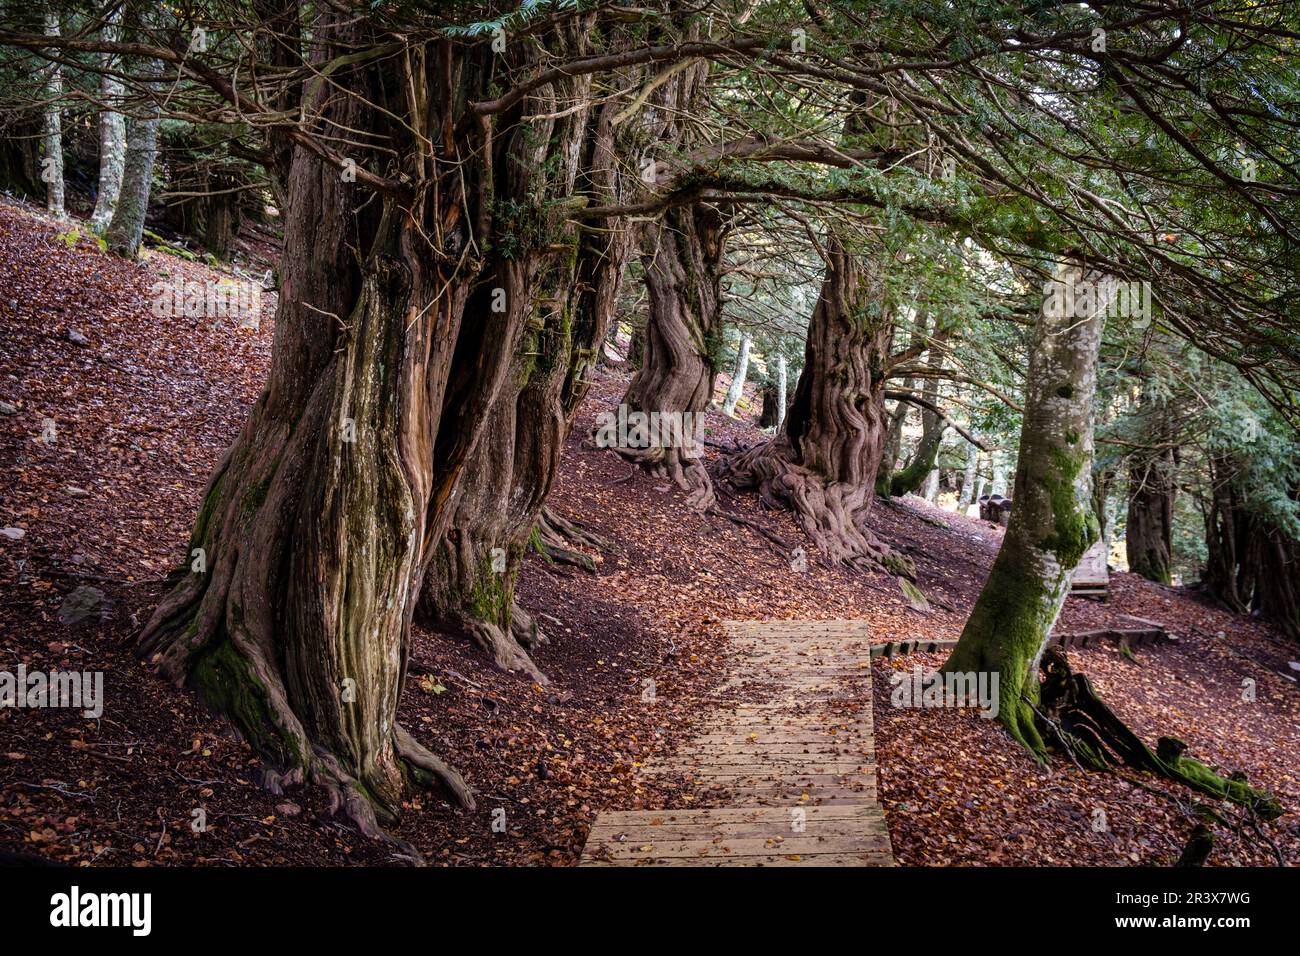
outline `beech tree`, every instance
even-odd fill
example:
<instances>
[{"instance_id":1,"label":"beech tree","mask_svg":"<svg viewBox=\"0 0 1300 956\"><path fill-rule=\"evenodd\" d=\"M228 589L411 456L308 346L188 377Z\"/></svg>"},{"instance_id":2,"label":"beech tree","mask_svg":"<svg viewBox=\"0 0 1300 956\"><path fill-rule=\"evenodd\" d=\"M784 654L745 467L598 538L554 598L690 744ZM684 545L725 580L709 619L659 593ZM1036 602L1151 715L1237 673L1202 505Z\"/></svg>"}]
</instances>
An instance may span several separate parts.
<instances>
[{"instance_id":1,"label":"beech tree","mask_svg":"<svg viewBox=\"0 0 1300 956\"><path fill-rule=\"evenodd\" d=\"M1075 309L1062 308L1056 295L1045 295L1031 346L1011 517L995 562L944 671L999 673L999 721L1030 750L1043 756L1045 747L1036 727L1033 706L1037 699L1039 661L1070 586L1070 576L1082 555L1101 534L1091 502L1091 470L1093 446L1093 409L1098 359L1108 303L1103 276L1079 262L1066 260L1057 269L1053 281L1068 290L1086 285L1093 293Z\"/></svg>"}]
</instances>

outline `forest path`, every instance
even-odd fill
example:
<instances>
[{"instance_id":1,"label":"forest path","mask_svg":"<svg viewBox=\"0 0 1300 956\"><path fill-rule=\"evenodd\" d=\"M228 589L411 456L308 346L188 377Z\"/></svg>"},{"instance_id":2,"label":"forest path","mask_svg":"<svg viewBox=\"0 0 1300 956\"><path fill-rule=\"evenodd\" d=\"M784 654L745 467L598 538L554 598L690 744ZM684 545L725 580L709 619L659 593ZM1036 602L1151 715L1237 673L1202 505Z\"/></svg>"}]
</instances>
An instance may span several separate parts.
<instances>
[{"instance_id":1,"label":"forest path","mask_svg":"<svg viewBox=\"0 0 1300 956\"><path fill-rule=\"evenodd\" d=\"M586 866L892 866L893 856L886 822L878 801L871 701L870 640L866 621L748 621L727 623L733 656L731 676L720 691L731 696L701 726L696 737L664 761L644 767L643 774L685 774L716 807L708 809L613 811L596 816L578 865Z\"/></svg>"}]
</instances>

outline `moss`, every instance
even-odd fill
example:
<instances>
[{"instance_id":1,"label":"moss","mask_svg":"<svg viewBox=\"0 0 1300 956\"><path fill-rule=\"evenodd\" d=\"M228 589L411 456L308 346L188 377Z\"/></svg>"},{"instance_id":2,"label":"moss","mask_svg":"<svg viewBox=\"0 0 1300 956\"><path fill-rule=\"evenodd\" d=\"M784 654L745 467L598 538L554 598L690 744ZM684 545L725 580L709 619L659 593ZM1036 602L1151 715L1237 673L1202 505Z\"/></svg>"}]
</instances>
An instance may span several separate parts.
<instances>
[{"instance_id":1,"label":"moss","mask_svg":"<svg viewBox=\"0 0 1300 956\"><path fill-rule=\"evenodd\" d=\"M202 654L195 663L189 680L208 705L227 716L258 753L282 767L303 766L303 758L293 738L280 732L269 704L267 691L248 663L229 639L223 639Z\"/></svg>"},{"instance_id":2,"label":"moss","mask_svg":"<svg viewBox=\"0 0 1300 956\"><path fill-rule=\"evenodd\" d=\"M1094 512L1076 499L1075 482L1086 461L1086 456L1081 453L1072 453L1059 448L1052 448L1050 452L1052 460L1051 474L1044 477L1043 482L1048 493L1053 517L1053 531L1040 544L1041 549L1053 552L1063 568L1074 569L1084 553L1100 536L1100 528Z\"/></svg>"},{"instance_id":3,"label":"moss","mask_svg":"<svg viewBox=\"0 0 1300 956\"><path fill-rule=\"evenodd\" d=\"M1002 549L964 629L958 645L942 669L947 672L998 672L999 713L997 718L1011 736L1024 746L1041 762L1046 762L1046 749L1034 723L1033 704L1038 703L1039 681L1030 678L1029 671L1042 646L1055 611L1047 585L1021 564L1021 556Z\"/></svg>"},{"instance_id":4,"label":"moss","mask_svg":"<svg viewBox=\"0 0 1300 956\"><path fill-rule=\"evenodd\" d=\"M489 565L476 579L472 588L465 601L467 607L477 619L508 628L510 621L510 614L513 601L513 582L510 573L492 572Z\"/></svg>"}]
</instances>

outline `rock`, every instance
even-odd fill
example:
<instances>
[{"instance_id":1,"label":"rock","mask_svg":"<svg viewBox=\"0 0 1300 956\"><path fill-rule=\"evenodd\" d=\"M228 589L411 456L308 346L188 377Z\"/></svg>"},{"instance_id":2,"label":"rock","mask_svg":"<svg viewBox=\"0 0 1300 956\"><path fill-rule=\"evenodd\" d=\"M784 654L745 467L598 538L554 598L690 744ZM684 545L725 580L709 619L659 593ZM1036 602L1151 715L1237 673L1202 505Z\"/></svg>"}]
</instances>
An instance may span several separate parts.
<instances>
[{"instance_id":1,"label":"rock","mask_svg":"<svg viewBox=\"0 0 1300 956\"><path fill-rule=\"evenodd\" d=\"M69 485L64 487L64 492L73 497L86 497L90 494L88 491L79 487Z\"/></svg>"},{"instance_id":2,"label":"rock","mask_svg":"<svg viewBox=\"0 0 1300 956\"><path fill-rule=\"evenodd\" d=\"M24 529L13 527L6 527L0 530L0 534L13 540L19 540L24 537L26 533Z\"/></svg>"},{"instance_id":3,"label":"rock","mask_svg":"<svg viewBox=\"0 0 1300 956\"><path fill-rule=\"evenodd\" d=\"M0 414L11 415L16 414L18 410L17 406L9 402L0 400Z\"/></svg>"},{"instance_id":4,"label":"rock","mask_svg":"<svg viewBox=\"0 0 1300 956\"><path fill-rule=\"evenodd\" d=\"M911 607L920 613L927 614L932 610L928 600L919 587L905 577L899 576L897 579L900 589L907 598Z\"/></svg>"},{"instance_id":5,"label":"rock","mask_svg":"<svg viewBox=\"0 0 1300 956\"><path fill-rule=\"evenodd\" d=\"M1296 661L1289 661L1288 666L1294 671L1300 672L1300 662Z\"/></svg>"},{"instance_id":6,"label":"rock","mask_svg":"<svg viewBox=\"0 0 1300 956\"><path fill-rule=\"evenodd\" d=\"M58 613L59 621L65 625L75 625L103 612L105 608L105 593L96 587L80 586L67 595Z\"/></svg>"},{"instance_id":7,"label":"rock","mask_svg":"<svg viewBox=\"0 0 1300 956\"><path fill-rule=\"evenodd\" d=\"M295 817L301 814L302 810L300 806L290 801L286 801L276 805L276 812L285 817Z\"/></svg>"},{"instance_id":8,"label":"rock","mask_svg":"<svg viewBox=\"0 0 1300 956\"><path fill-rule=\"evenodd\" d=\"M84 346L89 345L89 340L81 333L74 329L69 329L67 333L67 338L72 342L80 346Z\"/></svg>"}]
</instances>

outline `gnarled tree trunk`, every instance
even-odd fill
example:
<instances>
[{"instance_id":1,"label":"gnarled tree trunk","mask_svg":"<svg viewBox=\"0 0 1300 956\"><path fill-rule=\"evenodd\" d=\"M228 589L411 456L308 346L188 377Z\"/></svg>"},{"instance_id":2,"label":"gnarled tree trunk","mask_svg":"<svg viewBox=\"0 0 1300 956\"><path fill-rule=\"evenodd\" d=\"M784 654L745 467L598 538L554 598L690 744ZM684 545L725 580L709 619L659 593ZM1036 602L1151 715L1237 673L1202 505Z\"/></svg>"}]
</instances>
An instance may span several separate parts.
<instances>
[{"instance_id":1,"label":"gnarled tree trunk","mask_svg":"<svg viewBox=\"0 0 1300 956\"><path fill-rule=\"evenodd\" d=\"M840 237L832 232L826 244L826 270L819 299L810 320L804 364L785 423L773 440L727 458L722 468L738 488L757 488L765 505L791 509L827 563L884 568L911 575L908 559L893 553L865 526L888 428L884 399L884 372L888 359L893 326L878 274L861 266L846 250Z\"/></svg>"},{"instance_id":2,"label":"gnarled tree trunk","mask_svg":"<svg viewBox=\"0 0 1300 956\"><path fill-rule=\"evenodd\" d=\"M466 806L474 805L468 786L397 723L415 601L454 511L456 486L518 352L529 307L468 312L484 249L527 230L518 260L497 266L502 272L527 272L564 219L542 181L525 177L537 192L517 195L502 170L534 163L528 136L502 133L465 115L468 102L485 97L504 69L532 70L534 46L516 42L503 61L485 44L410 45L399 58L369 57L339 67L310 104L311 130L332 140L345 130L356 176L301 145L292 152L275 344L267 388L209 483L190 547L204 556L159 605L141 637L141 648L175 681L190 683L229 718L269 764L265 780L272 788L307 779L325 786L366 833L377 834L410 785L438 779ZM323 63L385 45L391 38L347 13L320 12L312 25L313 57ZM411 191L370 190L360 172L396 161ZM516 109L546 112L531 94ZM526 289L522 278L509 275L509 290Z\"/></svg>"},{"instance_id":3,"label":"gnarled tree trunk","mask_svg":"<svg viewBox=\"0 0 1300 956\"><path fill-rule=\"evenodd\" d=\"M1035 329L1026 381L1023 420L1013 498L1015 503L1002 546L957 644L944 667L945 671L998 673L999 719L1008 731L1041 759L1045 748L1034 722L1040 656L1069 590L1071 571L1101 532L1092 506L1093 403L1108 284L1069 261L1058 268L1055 281L1068 288L1087 280L1097 292L1089 307L1078 310L1057 308L1059 296L1046 295Z\"/></svg>"},{"instance_id":4,"label":"gnarled tree trunk","mask_svg":"<svg viewBox=\"0 0 1300 956\"><path fill-rule=\"evenodd\" d=\"M500 667L524 671L541 683L547 682L527 652L544 638L531 616L513 598L520 559L536 531L577 407L586 393L598 351L607 336L632 243L626 222L621 217L603 219L566 232L566 241L536 265L535 275L517 276L507 301L521 303L527 328L505 384L493 406L486 430L476 445L457 490L455 509L424 585L419 613L433 625L466 633L489 652ZM544 138L554 155L582 157L579 167L567 167L567 185L556 192L579 194L599 206L617 205L624 197L612 118L620 104L611 101L596 109L590 120L584 111L566 117ZM546 543L552 546L572 528L556 515L546 523ZM587 95L583 85L567 95L571 100ZM532 166L542 169L545 157L537 157ZM536 112L559 111L557 105Z\"/></svg>"},{"instance_id":5,"label":"gnarled tree trunk","mask_svg":"<svg viewBox=\"0 0 1300 956\"><path fill-rule=\"evenodd\" d=\"M1143 401L1143 414L1146 419L1144 433L1150 447L1136 452L1130 462L1128 508L1126 528L1126 551L1129 570L1150 580L1165 584L1172 583L1173 512L1177 487L1177 460L1172 441L1174 437L1167 405L1147 399Z\"/></svg>"},{"instance_id":6,"label":"gnarled tree trunk","mask_svg":"<svg viewBox=\"0 0 1300 956\"><path fill-rule=\"evenodd\" d=\"M704 466L700 444L692 440L695 422L710 401L716 376L717 342L720 332L720 267L726 224L724 214L713 204L699 202L666 210L662 219L645 224L641 241L649 306L644 357L622 401L630 411L675 416L684 427L672 430L672 438L639 446L619 446L619 453L657 474L669 477L688 494L688 503L704 511L716 501L712 483Z\"/></svg>"},{"instance_id":7,"label":"gnarled tree trunk","mask_svg":"<svg viewBox=\"0 0 1300 956\"><path fill-rule=\"evenodd\" d=\"M690 505L705 511L715 502L713 486L702 460L702 450L693 437L694 425L712 397L721 335L721 259L729 220L725 209L711 202L700 201L672 207L643 226L640 247L649 304L641 362L622 401L630 413L667 415L676 425L648 441L619 441L616 451L657 475L666 476L687 492ZM649 148L642 161L657 177L674 151L687 145L687 121L695 107L708 71L707 61L672 70L650 96L648 115L643 128Z\"/></svg>"}]
</instances>

